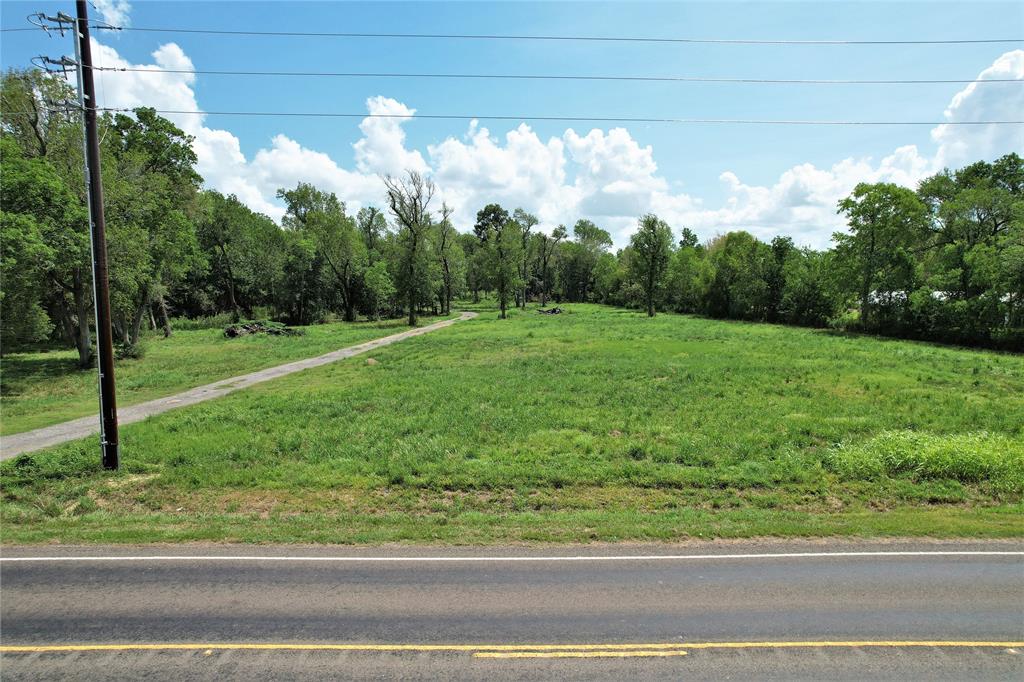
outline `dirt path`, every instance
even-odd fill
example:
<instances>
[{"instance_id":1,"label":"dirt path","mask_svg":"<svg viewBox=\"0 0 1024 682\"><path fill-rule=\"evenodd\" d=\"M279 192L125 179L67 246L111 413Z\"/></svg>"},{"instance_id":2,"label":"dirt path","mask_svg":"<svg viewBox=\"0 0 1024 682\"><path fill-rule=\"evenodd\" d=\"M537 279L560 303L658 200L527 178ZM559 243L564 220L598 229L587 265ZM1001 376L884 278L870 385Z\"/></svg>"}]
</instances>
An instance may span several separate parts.
<instances>
[{"instance_id":1,"label":"dirt path","mask_svg":"<svg viewBox=\"0 0 1024 682\"><path fill-rule=\"evenodd\" d=\"M457 318L449 319L338 350L319 356L288 363L204 385L173 395L119 409L119 425L130 424L167 411L220 397L249 386L311 368L320 366L357 355L407 339L434 331L477 316L475 312L464 312ZM28 452L98 433L98 417L93 415L50 426L3 437L0 441L0 461Z\"/></svg>"}]
</instances>

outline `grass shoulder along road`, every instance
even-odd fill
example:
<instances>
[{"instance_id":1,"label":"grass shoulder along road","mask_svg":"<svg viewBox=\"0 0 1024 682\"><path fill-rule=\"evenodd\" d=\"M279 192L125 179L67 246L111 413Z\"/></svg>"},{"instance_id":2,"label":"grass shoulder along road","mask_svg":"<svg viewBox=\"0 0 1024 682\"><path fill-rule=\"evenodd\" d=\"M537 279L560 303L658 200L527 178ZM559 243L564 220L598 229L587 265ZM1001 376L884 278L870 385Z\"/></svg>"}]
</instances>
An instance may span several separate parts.
<instances>
[{"instance_id":1,"label":"grass shoulder along road","mask_svg":"<svg viewBox=\"0 0 1024 682\"><path fill-rule=\"evenodd\" d=\"M408 328L404 320L388 320L379 322L335 323L299 327L304 333L299 336L270 336L262 334L226 339L221 328L176 330L168 339L154 332L144 339L145 354L141 358L119 360L115 365L118 405L126 406L169 395L194 387L295 360L312 357L365 341L403 331ZM77 352L72 349L6 354L0 364L0 435L14 434L98 413L96 369L82 370L77 367ZM422 326L442 318L421 318Z\"/></svg>"},{"instance_id":2,"label":"grass shoulder along road","mask_svg":"<svg viewBox=\"0 0 1024 682\"><path fill-rule=\"evenodd\" d=\"M369 543L397 541L468 543L832 535L978 537L1024 536L1024 356L786 327L664 315L651 319L633 311L574 304L561 316L517 312L503 322L493 313L374 353L375 365L358 357L277 380L202 405L178 410L126 427L122 432L123 468L115 473L98 471L96 445L91 439L16 458L1 465L0 538L4 543L193 541Z\"/></svg>"}]
</instances>

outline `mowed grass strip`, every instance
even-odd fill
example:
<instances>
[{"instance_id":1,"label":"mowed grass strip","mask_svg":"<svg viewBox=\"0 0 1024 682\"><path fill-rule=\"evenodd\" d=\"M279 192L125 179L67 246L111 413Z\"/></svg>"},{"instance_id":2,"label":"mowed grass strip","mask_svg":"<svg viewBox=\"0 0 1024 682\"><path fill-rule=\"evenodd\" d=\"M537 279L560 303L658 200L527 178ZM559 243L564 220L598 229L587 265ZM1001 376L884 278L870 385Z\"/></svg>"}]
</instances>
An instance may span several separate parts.
<instances>
[{"instance_id":1,"label":"mowed grass strip","mask_svg":"<svg viewBox=\"0 0 1024 682\"><path fill-rule=\"evenodd\" d=\"M92 438L2 464L2 541L130 542L204 540L255 542L451 542L574 541L702 537L872 535L1008 537L1024 535L1021 450L1024 437L1024 357L796 328L665 315L650 319L632 311L572 304L564 315L543 316L527 310L501 322L494 313L375 352L376 365L358 357L272 382L203 405L168 413L123 429L123 469L115 474L97 471L98 452Z\"/></svg>"},{"instance_id":2,"label":"mowed grass strip","mask_svg":"<svg viewBox=\"0 0 1024 682\"><path fill-rule=\"evenodd\" d=\"M303 336L270 336L262 334L230 339L224 337L222 328L175 331L167 340L159 332L144 338L145 355L141 358L120 360L115 365L118 405L129 405L165 396L197 386L299 359L312 357L372 339L404 331L407 327L402 319L378 322L336 323L303 327ZM96 369L80 370L77 366L77 352L73 350L5 354L0 365L0 434L7 435L47 426L98 412ZM421 325L428 324L441 318L423 318Z\"/></svg>"}]
</instances>

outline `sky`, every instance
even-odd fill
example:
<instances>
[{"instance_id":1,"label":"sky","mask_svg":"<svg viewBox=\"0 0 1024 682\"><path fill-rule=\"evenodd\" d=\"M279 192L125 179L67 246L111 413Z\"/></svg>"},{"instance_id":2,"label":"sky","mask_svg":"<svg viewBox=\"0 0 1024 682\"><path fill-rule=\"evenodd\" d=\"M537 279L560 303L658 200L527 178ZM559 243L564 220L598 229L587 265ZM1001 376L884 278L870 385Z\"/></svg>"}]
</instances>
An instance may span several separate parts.
<instances>
[{"instance_id":1,"label":"sky","mask_svg":"<svg viewBox=\"0 0 1024 682\"><path fill-rule=\"evenodd\" d=\"M335 192L352 213L364 206L385 204L380 175L415 170L428 174L438 186L438 199L452 206L457 228L470 230L477 210L491 202L537 214L545 231L586 217L611 232L618 248L626 245L641 213L654 212L675 228L690 227L702 238L743 228L766 240L783 233L801 244L823 249L843 223L835 204L859 182L894 182L912 187L933 172L1024 150L1024 126L796 126L542 121L532 116L925 121L1020 120L1024 117L1024 42L932 45L769 45L213 35L138 30L172 28L315 32L569 35L688 38L830 40L1024 39L1024 2L499 3L183 2L92 0L91 18L136 30L94 33L94 56L97 66L148 68L148 72L101 72L96 81L100 105L194 111L342 112L359 118L320 118L166 114L194 139L204 182L279 220L284 211L275 190L305 181ZM159 69L403 73L447 73L815 79L1014 79L1022 82L965 84L839 85L345 77L281 77L158 73ZM70 37L48 36L40 30L3 33L0 56L3 69L28 67L32 56L74 54ZM0 28L27 28L26 15L40 11L74 13L74 2L4 2L0 6ZM412 113L514 116L511 121L411 119ZM387 113L399 118L360 118L364 113Z\"/></svg>"}]
</instances>

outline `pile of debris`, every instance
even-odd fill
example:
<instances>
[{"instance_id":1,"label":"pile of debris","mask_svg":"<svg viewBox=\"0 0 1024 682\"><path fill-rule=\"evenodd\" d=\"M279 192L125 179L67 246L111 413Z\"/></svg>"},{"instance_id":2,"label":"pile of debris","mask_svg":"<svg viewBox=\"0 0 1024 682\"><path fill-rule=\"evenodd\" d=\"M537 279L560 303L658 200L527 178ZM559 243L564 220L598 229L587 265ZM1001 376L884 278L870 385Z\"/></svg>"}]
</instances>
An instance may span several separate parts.
<instances>
[{"instance_id":1,"label":"pile of debris","mask_svg":"<svg viewBox=\"0 0 1024 682\"><path fill-rule=\"evenodd\" d=\"M559 314L564 311L559 307L555 307L548 309L538 309L538 313L542 314L553 315Z\"/></svg>"},{"instance_id":2,"label":"pile of debris","mask_svg":"<svg viewBox=\"0 0 1024 682\"><path fill-rule=\"evenodd\" d=\"M235 338L247 335L254 334L264 333L277 336L300 336L304 334L304 330L293 328L278 322L266 321L251 321L228 325L224 330L224 336L228 338Z\"/></svg>"}]
</instances>

